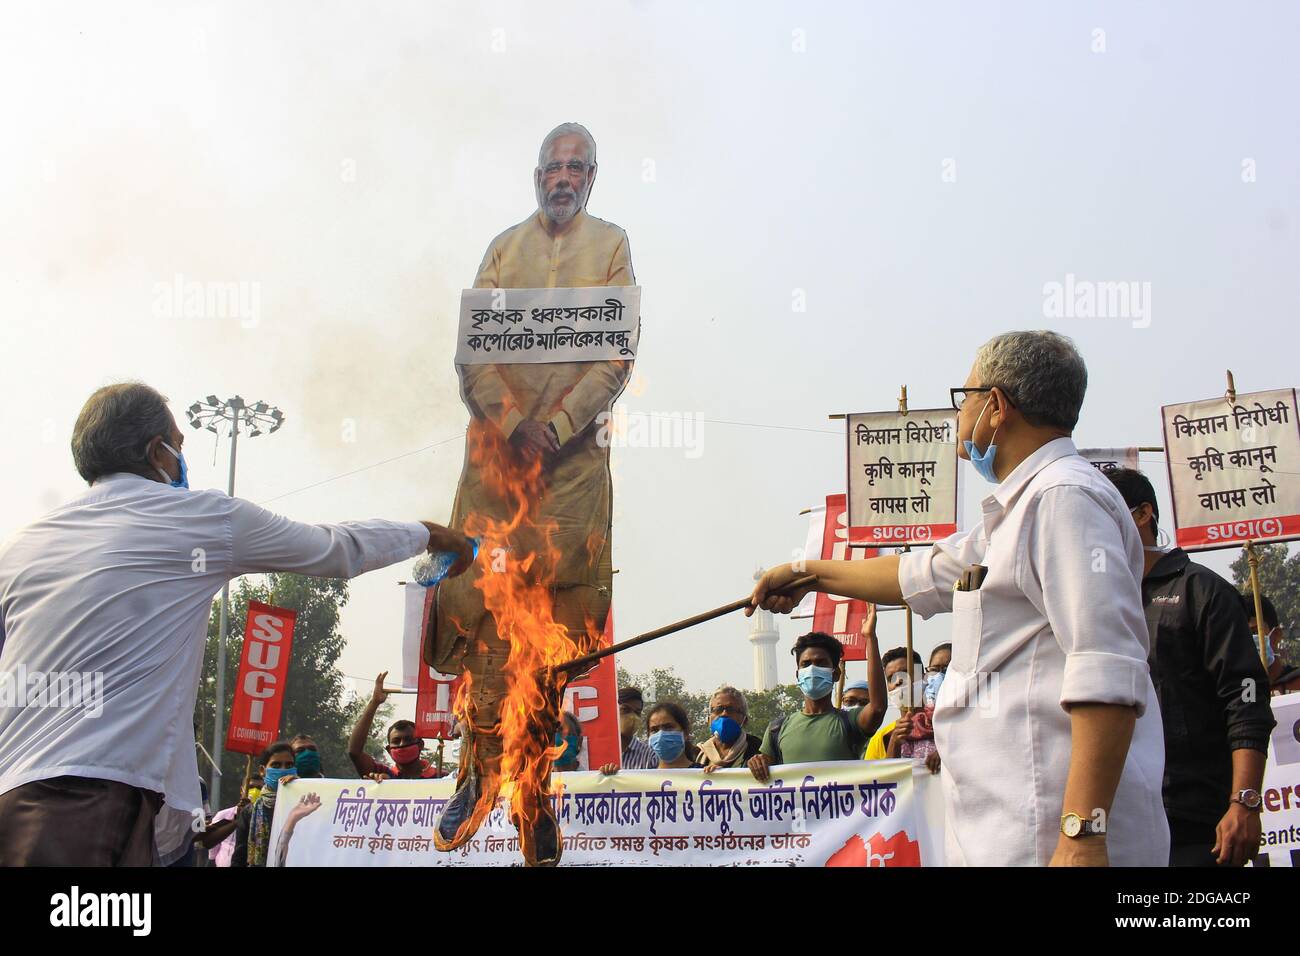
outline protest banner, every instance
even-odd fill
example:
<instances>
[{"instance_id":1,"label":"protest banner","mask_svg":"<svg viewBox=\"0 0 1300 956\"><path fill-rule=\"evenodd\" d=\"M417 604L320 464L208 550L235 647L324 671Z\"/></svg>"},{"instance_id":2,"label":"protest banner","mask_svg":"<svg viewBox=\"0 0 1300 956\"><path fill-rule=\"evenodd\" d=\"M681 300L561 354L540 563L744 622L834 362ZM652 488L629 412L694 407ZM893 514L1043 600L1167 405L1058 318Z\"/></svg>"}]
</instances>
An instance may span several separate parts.
<instances>
[{"instance_id":1,"label":"protest banner","mask_svg":"<svg viewBox=\"0 0 1300 956\"><path fill-rule=\"evenodd\" d=\"M426 664L422 664L417 691L415 723L417 735L425 739L450 740L456 736L456 718L453 708L457 693L463 681L463 676L443 673Z\"/></svg>"},{"instance_id":2,"label":"protest banner","mask_svg":"<svg viewBox=\"0 0 1300 956\"><path fill-rule=\"evenodd\" d=\"M1078 453L1097 469L1103 473L1117 468L1139 469L1139 453L1142 449L1135 446L1128 447L1104 448L1079 448Z\"/></svg>"},{"instance_id":3,"label":"protest banner","mask_svg":"<svg viewBox=\"0 0 1300 956\"><path fill-rule=\"evenodd\" d=\"M409 582L404 584L403 673L403 689L416 691L416 734L423 738L444 741L454 739L456 726L453 704L463 680L460 674L444 674L421 660L421 641L429 622L429 615L434 613L437 589ZM441 763L441 747L438 758Z\"/></svg>"},{"instance_id":4,"label":"protest banner","mask_svg":"<svg viewBox=\"0 0 1300 956\"><path fill-rule=\"evenodd\" d=\"M851 661L865 660L865 643L860 631L867 612L867 602L821 592L815 592L812 630L831 634L844 645L844 659ZM873 548L849 549L846 494L827 495L823 516L823 527L818 557L822 560L856 560L877 556L879 551Z\"/></svg>"},{"instance_id":5,"label":"protest banner","mask_svg":"<svg viewBox=\"0 0 1300 956\"><path fill-rule=\"evenodd\" d=\"M1260 658L1267 669L1267 653L1255 543L1286 541L1300 537L1300 425L1294 388L1238 395L1231 371L1227 373L1228 389L1222 398L1161 407L1166 456L1174 512L1175 542L1182 549L1196 551L1243 545L1250 568L1250 586L1254 596Z\"/></svg>"},{"instance_id":6,"label":"protest banner","mask_svg":"<svg viewBox=\"0 0 1300 956\"><path fill-rule=\"evenodd\" d=\"M579 680L572 680L565 686L563 708L573 714L579 722L583 735L578 768L585 770L601 767L608 763L620 764L622 750L618 722L617 681L615 656L600 659L592 671ZM606 618L606 627L599 646L608 648L614 641L614 617L612 607Z\"/></svg>"},{"instance_id":7,"label":"protest banner","mask_svg":"<svg viewBox=\"0 0 1300 956\"><path fill-rule=\"evenodd\" d=\"M275 607L250 600L244 632L244 642L225 744L225 749L256 756L277 739L296 616L295 611Z\"/></svg>"},{"instance_id":8,"label":"protest banner","mask_svg":"<svg viewBox=\"0 0 1300 956\"><path fill-rule=\"evenodd\" d=\"M1175 541L1184 550L1203 550L1254 543L1300 539L1300 430L1294 389L1282 389L1161 407L1167 462L1174 511Z\"/></svg>"},{"instance_id":9,"label":"protest banner","mask_svg":"<svg viewBox=\"0 0 1300 956\"><path fill-rule=\"evenodd\" d=\"M457 365L539 363L635 359L639 335L640 286L513 289L468 288L462 292L455 355Z\"/></svg>"},{"instance_id":10,"label":"protest banner","mask_svg":"<svg viewBox=\"0 0 1300 956\"><path fill-rule=\"evenodd\" d=\"M612 776L586 772L555 775L553 800L564 840L563 865L636 866L899 866L942 865L942 806L925 787L937 792L938 779L906 759L774 766L770 782L761 785L746 768L704 774L702 770L624 771ZM374 782L353 780L300 779L281 785L270 837L269 865L299 866L478 866L519 865L518 837L507 816L508 791L472 840L451 854L434 851L430 833L455 784L445 779Z\"/></svg>"},{"instance_id":11,"label":"protest banner","mask_svg":"<svg viewBox=\"0 0 1300 956\"><path fill-rule=\"evenodd\" d=\"M402 651L402 688L407 691L418 690L421 669L425 666L421 657L423 637L436 600L437 587L427 587L415 582L401 582L403 587L403 599L404 605Z\"/></svg>"},{"instance_id":12,"label":"protest banner","mask_svg":"<svg viewBox=\"0 0 1300 956\"><path fill-rule=\"evenodd\" d=\"M900 390L896 412L846 414L848 535L850 547L898 546L906 552L913 543L928 544L957 532L959 516L957 433L957 409L909 409L906 384ZM913 653L913 618L911 608L904 605L905 659L911 661ZM917 684L910 683L907 694L909 706L916 706Z\"/></svg>"},{"instance_id":13,"label":"protest banner","mask_svg":"<svg viewBox=\"0 0 1300 956\"><path fill-rule=\"evenodd\" d=\"M825 527L826 504L799 511L799 516L808 515L808 523L804 545L792 552L793 561L806 560L821 554ZM809 591L794 608L789 616L791 620L812 618L815 612L817 592Z\"/></svg>"},{"instance_id":14,"label":"protest banner","mask_svg":"<svg viewBox=\"0 0 1300 956\"><path fill-rule=\"evenodd\" d=\"M901 411L852 414L845 416L848 466L847 497L849 544L853 546L895 546L933 542L957 531L957 412L952 409L906 410L905 404Z\"/></svg>"},{"instance_id":15,"label":"protest banner","mask_svg":"<svg viewBox=\"0 0 1300 956\"><path fill-rule=\"evenodd\" d=\"M1254 862L1254 866L1300 866L1300 693L1275 696L1271 698L1273 713L1277 723L1271 735L1262 791L1261 844L1260 854Z\"/></svg>"}]
</instances>

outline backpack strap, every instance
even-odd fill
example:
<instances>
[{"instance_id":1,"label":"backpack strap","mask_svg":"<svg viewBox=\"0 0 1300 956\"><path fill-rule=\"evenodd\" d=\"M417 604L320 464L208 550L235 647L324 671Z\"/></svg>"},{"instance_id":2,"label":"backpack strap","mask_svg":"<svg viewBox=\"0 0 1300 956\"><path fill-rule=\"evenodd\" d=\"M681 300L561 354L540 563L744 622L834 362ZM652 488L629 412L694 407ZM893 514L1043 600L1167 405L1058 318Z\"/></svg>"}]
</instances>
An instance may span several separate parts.
<instances>
[{"instance_id":1,"label":"backpack strap","mask_svg":"<svg viewBox=\"0 0 1300 956\"><path fill-rule=\"evenodd\" d=\"M768 727L768 732L774 754L773 759L773 764L779 764L783 763L783 757L780 745L780 734L785 721L785 715L781 714L773 718Z\"/></svg>"}]
</instances>

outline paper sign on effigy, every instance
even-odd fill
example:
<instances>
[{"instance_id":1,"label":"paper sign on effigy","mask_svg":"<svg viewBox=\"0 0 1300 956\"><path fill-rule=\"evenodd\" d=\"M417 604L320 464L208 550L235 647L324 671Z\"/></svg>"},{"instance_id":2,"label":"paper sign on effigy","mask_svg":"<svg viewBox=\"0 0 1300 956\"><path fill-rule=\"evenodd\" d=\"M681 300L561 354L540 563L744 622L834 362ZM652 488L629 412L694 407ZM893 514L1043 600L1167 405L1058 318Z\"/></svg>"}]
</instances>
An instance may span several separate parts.
<instances>
[{"instance_id":1,"label":"paper sign on effigy","mask_svg":"<svg viewBox=\"0 0 1300 956\"><path fill-rule=\"evenodd\" d=\"M640 286L612 287L518 289L467 289L462 292L455 358L458 365L570 362L635 359L639 334Z\"/></svg>"}]
</instances>

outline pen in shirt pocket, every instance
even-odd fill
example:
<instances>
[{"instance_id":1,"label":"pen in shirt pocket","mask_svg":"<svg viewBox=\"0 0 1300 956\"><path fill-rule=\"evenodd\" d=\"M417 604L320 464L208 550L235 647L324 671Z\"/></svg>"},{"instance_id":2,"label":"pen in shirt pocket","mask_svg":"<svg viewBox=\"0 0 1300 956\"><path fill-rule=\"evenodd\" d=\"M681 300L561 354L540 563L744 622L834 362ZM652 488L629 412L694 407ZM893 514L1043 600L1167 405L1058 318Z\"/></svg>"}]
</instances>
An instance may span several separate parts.
<instances>
[{"instance_id":1,"label":"pen in shirt pocket","mask_svg":"<svg viewBox=\"0 0 1300 956\"><path fill-rule=\"evenodd\" d=\"M966 569L954 584L954 591L972 591L980 589L989 569L983 565L975 564Z\"/></svg>"}]
</instances>

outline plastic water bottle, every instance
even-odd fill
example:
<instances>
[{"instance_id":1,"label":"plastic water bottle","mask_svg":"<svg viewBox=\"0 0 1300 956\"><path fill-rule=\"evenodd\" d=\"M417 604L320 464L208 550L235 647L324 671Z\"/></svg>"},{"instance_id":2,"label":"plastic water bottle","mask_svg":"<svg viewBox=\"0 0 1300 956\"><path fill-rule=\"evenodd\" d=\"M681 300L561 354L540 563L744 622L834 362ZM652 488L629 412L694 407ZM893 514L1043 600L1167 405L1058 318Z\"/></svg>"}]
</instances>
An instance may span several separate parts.
<instances>
[{"instance_id":1,"label":"plastic water bottle","mask_svg":"<svg viewBox=\"0 0 1300 956\"><path fill-rule=\"evenodd\" d=\"M458 558L458 553L447 551L421 555L412 568L412 576L415 582L425 587L432 587L444 579ZM482 538L468 538L471 543L473 558L477 557Z\"/></svg>"}]
</instances>

